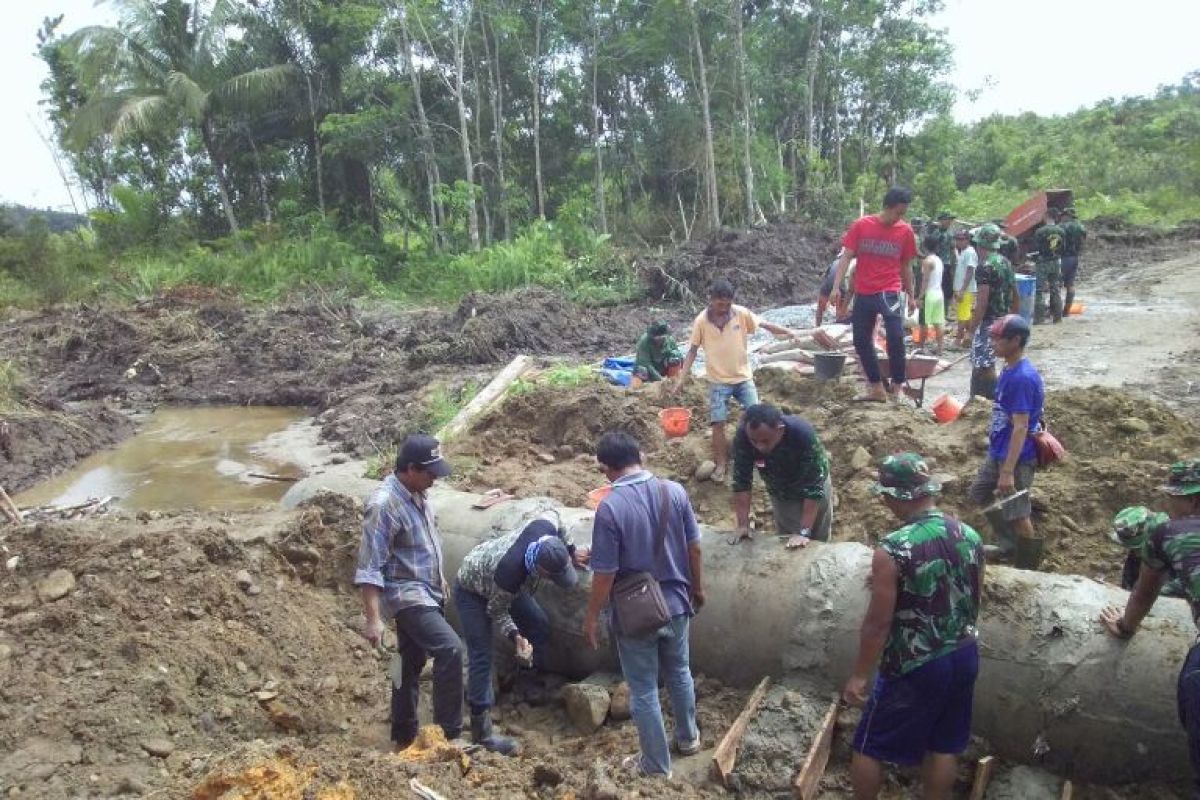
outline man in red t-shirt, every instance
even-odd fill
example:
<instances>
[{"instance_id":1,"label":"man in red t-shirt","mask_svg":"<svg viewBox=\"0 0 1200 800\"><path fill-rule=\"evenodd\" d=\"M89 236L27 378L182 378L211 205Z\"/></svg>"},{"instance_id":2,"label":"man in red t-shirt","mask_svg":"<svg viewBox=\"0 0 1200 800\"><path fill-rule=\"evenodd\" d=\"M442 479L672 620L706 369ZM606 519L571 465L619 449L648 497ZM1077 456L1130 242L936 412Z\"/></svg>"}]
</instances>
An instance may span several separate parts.
<instances>
[{"instance_id":1,"label":"man in red t-shirt","mask_svg":"<svg viewBox=\"0 0 1200 800\"><path fill-rule=\"evenodd\" d=\"M845 234L830 302L836 305L840 297L840 287L851 260L857 258L854 286L855 298L852 319L854 345L868 382L868 392L856 399L884 402L887 398L875 350L874 333L877 317L882 316L886 333L892 392L900 398L906 386L905 350L901 290L907 295L909 310L917 308L912 285L912 273L906 266L917 255L913 230L903 218L912 199L911 190L894 186L885 195L881 213L862 217L853 223Z\"/></svg>"}]
</instances>

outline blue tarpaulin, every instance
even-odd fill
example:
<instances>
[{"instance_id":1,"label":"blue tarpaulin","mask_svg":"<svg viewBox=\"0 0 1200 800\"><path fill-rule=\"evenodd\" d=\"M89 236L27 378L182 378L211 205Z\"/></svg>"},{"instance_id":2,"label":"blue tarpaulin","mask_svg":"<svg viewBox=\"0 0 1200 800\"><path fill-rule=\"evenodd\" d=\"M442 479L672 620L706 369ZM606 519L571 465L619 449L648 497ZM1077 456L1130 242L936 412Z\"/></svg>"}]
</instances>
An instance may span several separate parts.
<instances>
[{"instance_id":1,"label":"blue tarpaulin","mask_svg":"<svg viewBox=\"0 0 1200 800\"><path fill-rule=\"evenodd\" d=\"M605 359L600 371L610 383L620 386L630 386L635 361L634 357L611 357Z\"/></svg>"}]
</instances>

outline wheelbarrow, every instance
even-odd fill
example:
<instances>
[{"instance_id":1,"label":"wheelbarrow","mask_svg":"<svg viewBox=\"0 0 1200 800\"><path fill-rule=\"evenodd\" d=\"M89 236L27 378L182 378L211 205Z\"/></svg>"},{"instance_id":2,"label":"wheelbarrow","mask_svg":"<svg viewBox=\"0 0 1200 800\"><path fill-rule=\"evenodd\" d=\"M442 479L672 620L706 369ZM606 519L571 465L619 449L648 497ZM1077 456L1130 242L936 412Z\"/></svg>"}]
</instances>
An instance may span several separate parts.
<instances>
[{"instance_id":1,"label":"wheelbarrow","mask_svg":"<svg viewBox=\"0 0 1200 800\"><path fill-rule=\"evenodd\" d=\"M919 408L923 405L926 380L939 372L940 359L934 356L924 355L911 355L906 358L906 378L912 390L911 395ZM890 373L889 358L881 355L878 359L880 374L887 377ZM913 388L913 381L919 381L915 388Z\"/></svg>"}]
</instances>

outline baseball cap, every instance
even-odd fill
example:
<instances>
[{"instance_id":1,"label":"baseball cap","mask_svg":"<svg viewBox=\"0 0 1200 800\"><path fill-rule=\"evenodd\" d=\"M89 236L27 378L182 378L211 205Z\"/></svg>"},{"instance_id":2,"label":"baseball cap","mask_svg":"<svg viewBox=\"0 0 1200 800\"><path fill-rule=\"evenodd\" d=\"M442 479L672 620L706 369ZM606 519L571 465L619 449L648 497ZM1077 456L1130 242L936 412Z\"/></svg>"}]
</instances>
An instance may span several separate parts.
<instances>
[{"instance_id":1,"label":"baseball cap","mask_svg":"<svg viewBox=\"0 0 1200 800\"><path fill-rule=\"evenodd\" d=\"M416 465L430 472L439 479L451 475L452 469L442 456L439 442L435 437L424 434L414 434L405 438L400 447L397 458L397 463Z\"/></svg>"},{"instance_id":2,"label":"baseball cap","mask_svg":"<svg viewBox=\"0 0 1200 800\"><path fill-rule=\"evenodd\" d=\"M1031 330L1029 324L1022 316L1015 314L1009 314L994 321L989 328L989 333L991 337L1006 338L1010 338L1022 333L1028 334Z\"/></svg>"},{"instance_id":3,"label":"baseball cap","mask_svg":"<svg viewBox=\"0 0 1200 800\"><path fill-rule=\"evenodd\" d=\"M561 588L569 590L577 585L578 577L569 550L563 540L555 536L545 537L541 540L536 561L538 567L545 571L553 582Z\"/></svg>"},{"instance_id":4,"label":"baseball cap","mask_svg":"<svg viewBox=\"0 0 1200 800\"><path fill-rule=\"evenodd\" d=\"M878 482L873 485L873 492L877 495L887 495L899 500L914 500L940 493L942 484L932 476L927 463L921 455L914 453L900 453L888 456L880 464Z\"/></svg>"},{"instance_id":5,"label":"baseball cap","mask_svg":"<svg viewBox=\"0 0 1200 800\"><path fill-rule=\"evenodd\" d=\"M1160 487L1163 492L1176 496L1186 496L1200 494L1200 457L1192 457L1175 463L1171 465L1167 484Z\"/></svg>"}]
</instances>

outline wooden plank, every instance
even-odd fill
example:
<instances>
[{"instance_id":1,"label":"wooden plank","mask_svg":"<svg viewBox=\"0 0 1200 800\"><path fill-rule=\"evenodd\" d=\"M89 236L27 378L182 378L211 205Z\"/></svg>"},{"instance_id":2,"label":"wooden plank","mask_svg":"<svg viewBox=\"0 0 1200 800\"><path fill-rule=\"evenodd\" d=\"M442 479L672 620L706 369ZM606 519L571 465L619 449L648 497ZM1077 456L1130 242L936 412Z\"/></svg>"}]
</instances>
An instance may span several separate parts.
<instances>
[{"instance_id":1,"label":"wooden plank","mask_svg":"<svg viewBox=\"0 0 1200 800\"><path fill-rule=\"evenodd\" d=\"M835 698L823 720L817 735L809 749L804 762L793 784L793 795L798 800L813 800L817 795L829 758L837 720L841 707L839 700Z\"/></svg>"},{"instance_id":2,"label":"wooden plank","mask_svg":"<svg viewBox=\"0 0 1200 800\"><path fill-rule=\"evenodd\" d=\"M995 768L995 759L991 756L985 756L978 761L970 796L970 800L983 800L993 772Z\"/></svg>"},{"instance_id":3,"label":"wooden plank","mask_svg":"<svg viewBox=\"0 0 1200 800\"><path fill-rule=\"evenodd\" d=\"M1064 784L1061 795L1060 800L1073 800L1073 783L1068 779Z\"/></svg>"},{"instance_id":4,"label":"wooden plank","mask_svg":"<svg viewBox=\"0 0 1200 800\"><path fill-rule=\"evenodd\" d=\"M437 434L437 438L443 442L466 430L473 419L484 412L504 394L508 387L532 366L532 359L524 355L518 355L503 370L494 377L490 383L465 406Z\"/></svg>"},{"instance_id":5,"label":"wooden plank","mask_svg":"<svg viewBox=\"0 0 1200 800\"><path fill-rule=\"evenodd\" d=\"M18 509L2 486L0 486L0 511L11 523L18 524L22 521L22 517Z\"/></svg>"},{"instance_id":6,"label":"wooden plank","mask_svg":"<svg viewBox=\"0 0 1200 800\"><path fill-rule=\"evenodd\" d=\"M765 696L770 683L770 677L764 677L755 688L742 711L731 726L719 744L713 756L712 767L714 778L727 788L730 788L730 779L736 760L739 745L751 720Z\"/></svg>"}]
</instances>

